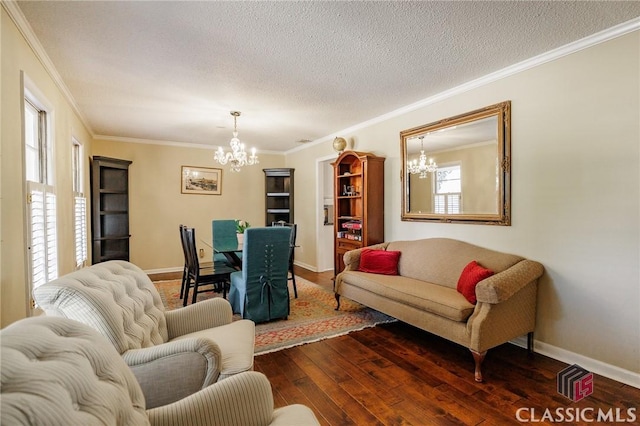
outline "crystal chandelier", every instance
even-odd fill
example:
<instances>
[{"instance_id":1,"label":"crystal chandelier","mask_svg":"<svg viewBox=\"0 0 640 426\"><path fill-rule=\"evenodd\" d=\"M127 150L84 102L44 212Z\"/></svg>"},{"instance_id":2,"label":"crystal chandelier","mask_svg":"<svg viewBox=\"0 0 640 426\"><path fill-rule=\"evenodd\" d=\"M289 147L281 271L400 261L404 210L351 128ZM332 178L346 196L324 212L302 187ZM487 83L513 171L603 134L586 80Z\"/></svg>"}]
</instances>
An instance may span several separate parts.
<instances>
[{"instance_id":1,"label":"crystal chandelier","mask_svg":"<svg viewBox=\"0 0 640 426\"><path fill-rule=\"evenodd\" d=\"M427 159L423 146L423 142L424 136L420 136L419 139L420 139L421 147L419 159L415 159L412 161L407 161L407 169L410 174L419 174L419 178L423 179L427 177L429 173L434 173L437 169L437 165L432 158Z\"/></svg>"},{"instance_id":2,"label":"crystal chandelier","mask_svg":"<svg viewBox=\"0 0 640 426\"><path fill-rule=\"evenodd\" d=\"M231 111L230 113L234 118L234 127L233 136L230 142L231 152L225 153L221 146L215 153L214 158L219 164L224 165L230 162L231 171L235 172L239 172L242 166L258 164L259 162L255 148L251 148L251 155L247 156L244 145L238 138L237 125L237 118L242 114L238 111Z\"/></svg>"}]
</instances>

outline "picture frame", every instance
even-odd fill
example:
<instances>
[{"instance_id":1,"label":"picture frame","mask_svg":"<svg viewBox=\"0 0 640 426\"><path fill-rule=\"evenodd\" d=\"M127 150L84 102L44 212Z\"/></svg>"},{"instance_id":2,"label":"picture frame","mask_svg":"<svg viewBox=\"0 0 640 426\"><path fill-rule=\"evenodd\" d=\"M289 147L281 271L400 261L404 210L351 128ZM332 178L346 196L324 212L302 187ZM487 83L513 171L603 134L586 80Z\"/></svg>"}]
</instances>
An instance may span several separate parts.
<instances>
[{"instance_id":1,"label":"picture frame","mask_svg":"<svg viewBox=\"0 0 640 426\"><path fill-rule=\"evenodd\" d=\"M181 166L181 194L221 195L222 183L222 169L190 166Z\"/></svg>"}]
</instances>

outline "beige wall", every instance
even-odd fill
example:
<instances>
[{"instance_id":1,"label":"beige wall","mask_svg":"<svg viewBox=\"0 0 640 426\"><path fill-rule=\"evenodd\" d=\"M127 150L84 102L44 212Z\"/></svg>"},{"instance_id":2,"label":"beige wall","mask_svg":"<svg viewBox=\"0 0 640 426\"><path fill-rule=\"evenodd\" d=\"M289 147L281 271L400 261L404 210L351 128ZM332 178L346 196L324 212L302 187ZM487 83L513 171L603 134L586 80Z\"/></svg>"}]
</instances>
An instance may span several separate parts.
<instances>
[{"instance_id":1,"label":"beige wall","mask_svg":"<svg viewBox=\"0 0 640 426\"><path fill-rule=\"evenodd\" d=\"M215 219L245 219L253 226L265 226L265 193L263 168L284 167L284 155L259 154L260 164L243 168L240 172L230 172L228 166L217 166L213 159L214 149L194 148L155 144L129 143L95 140L92 154L129 160L133 162L129 168L131 256L130 260L146 271L169 270L181 270L184 261L177 228L181 224L196 228L197 246L205 250L205 261L212 258L211 248L202 241L212 242L211 221ZM181 169L183 165L188 166L222 168L222 195L211 195L181 194L180 185Z\"/></svg>"},{"instance_id":2,"label":"beige wall","mask_svg":"<svg viewBox=\"0 0 640 426\"><path fill-rule=\"evenodd\" d=\"M1 218L0 270L1 278L0 290L1 321L4 326L27 315L27 263L25 239L25 208L24 169L22 133L22 72L33 82L41 97L51 107L53 130L52 138L55 148L54 168L58 210L59 272L63 274L72 271L75 265L73 222L73 203L71 161L72 136L82 143L86 153L91 151L91 137L81 121L29 47L4 9L0 7L1 19L1 75L0 79L1 97L1 166L0 170ZM88 160L85 160L85 173L88 195Z\"/></svg>"},{"instance_id":3,"label":"beige wall","mask_svg":"<svg viewBox=\"0 0 640 426\"><path fill-rule=\"evenodd\" d=\"M640 374L640 125L640 31L626 35L436 103L343 136L354 143L354 149L385 156L385 234L387 240L414 239L428 237L450 237L537 260L545 265L546 273L540 284L536 340L559 351L567 351ZM459 224L401 222L399 131L504 101L512 100L512 227ZM315 265L313 222L309 218L315 218L314 177L315 159L332 153L329 141L288 155L287 164L300 172L296 195L296 205L299 221L305 221L299 237L308 249L295 257L302 262Z\"/></svg>"}]
</instances>

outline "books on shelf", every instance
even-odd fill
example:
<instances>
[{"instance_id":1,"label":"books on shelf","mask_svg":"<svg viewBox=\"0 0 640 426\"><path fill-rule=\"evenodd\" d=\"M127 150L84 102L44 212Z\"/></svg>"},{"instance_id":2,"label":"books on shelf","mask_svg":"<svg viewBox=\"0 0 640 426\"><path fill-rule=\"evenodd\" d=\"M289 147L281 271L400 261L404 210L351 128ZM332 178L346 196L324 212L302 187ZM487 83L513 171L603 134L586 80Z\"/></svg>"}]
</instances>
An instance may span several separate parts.
<instances>
[{"instance_id":1,"label":"books on shelf","mask_svg":"<svg viewBox=\"0 0 640 426\"><path fill-rule=\"evenodd\" d=\"M362 241L362 236L359 234L351 232L337 232L337 238L347 239L357 241Z\"/></svg>"},{"instance_id":2,"label":"books on shelf","mask_svg":"<svg viewBox=\"0 0 640 426\"><path fill-rule=\"evenodd\" d=\"M349 229L358 230L362 229L362 223L359 221L350 221L342 223L342 228L345 229Z\"/></svg>"},{"instance_id":3,"label":"books on shelf","mask_svg":"<svg viewBox=\"0 0 640 426\"><path fill-rule=\"evenodd\" d=\"M341 223L341 228L345 231L337 231L337 238L341 238L346 239L357 241L362 241L362 223L363 222L359 221L352 220Z\"/></svg>"}]
</instances>

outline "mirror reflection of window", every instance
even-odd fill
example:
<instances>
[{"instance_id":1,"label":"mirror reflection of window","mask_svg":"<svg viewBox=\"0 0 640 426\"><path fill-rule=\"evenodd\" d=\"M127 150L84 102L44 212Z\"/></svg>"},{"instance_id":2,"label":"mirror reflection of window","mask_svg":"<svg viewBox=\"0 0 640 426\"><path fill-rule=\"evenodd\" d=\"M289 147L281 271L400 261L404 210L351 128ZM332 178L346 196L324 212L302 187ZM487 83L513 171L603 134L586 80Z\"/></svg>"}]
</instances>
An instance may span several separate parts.
<instances>
[{"instance_id":1,"label":"mirror reflection of window","mask_svg":"<svg viewBox=\"0 0 640 426\"><path fill-rule=\"evenodd\" d=\"M439 214L457 214L461 212L462 196L461 190L462 186L461 164L454 164L445 166L439 167L435 174L433 197L434 204L433 211Z\"/></svg>"}]
</instances>

